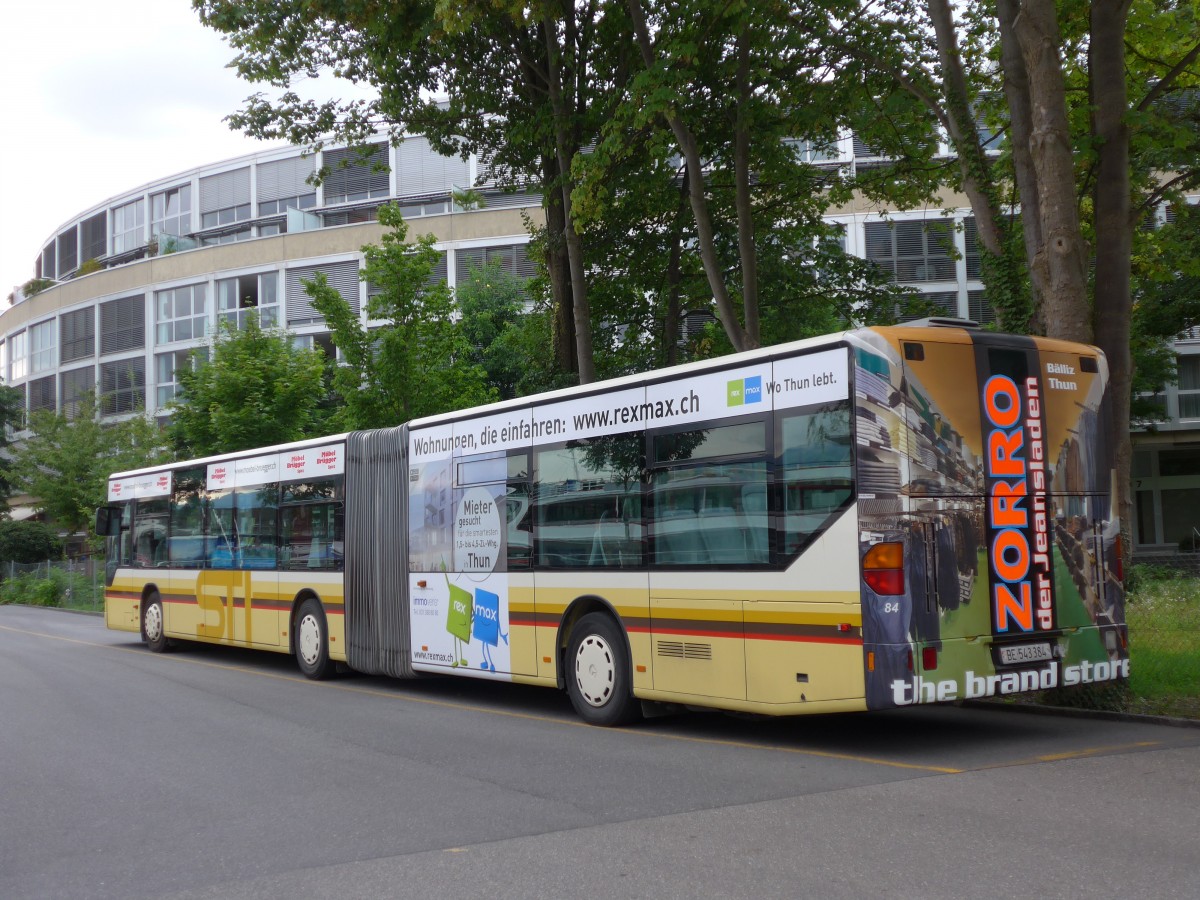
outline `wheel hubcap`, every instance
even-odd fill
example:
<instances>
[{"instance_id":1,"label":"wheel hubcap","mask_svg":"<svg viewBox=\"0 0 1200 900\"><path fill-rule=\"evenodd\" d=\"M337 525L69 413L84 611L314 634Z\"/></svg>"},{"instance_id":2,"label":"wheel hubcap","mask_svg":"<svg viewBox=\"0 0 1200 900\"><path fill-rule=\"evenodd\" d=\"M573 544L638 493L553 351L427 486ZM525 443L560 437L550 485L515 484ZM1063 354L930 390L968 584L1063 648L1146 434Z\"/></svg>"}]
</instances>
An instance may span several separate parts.
<instances>
[{"instance_id":1,"label":"wheel hubcap","mask_svg":"<svg viewBox=\"0 0 1200 900\"><path fill-rule=\"evenodd\" d=\"M314 615L308 614L301 619L298 637L298 647L301 657L307 666L314 665L318 660L320 649L320 627Z\"/></svg>"},{"instance_id":2,"label":"wheel hubcap","mask_svg":"<svg viewBox=\"0 0 1200 900\"><path fill-rule=\"evenodd\" d=\"M151 642L155 642L161 637L162 631L162 616L161 605L154 603L147 607L144 617L144 629L147 640Z\"/></svg>"},{"instance_id":3,"label":"wheel hubcap","mask_svg":"<svg viewBox=\"0 0 1200 900\"><path fill-rule=\"evenodd\" d=\"M613 694L615 679L615 662L612 648L604 639L596 635L589 635L579 644L575 661L575 676L578 689L585 702L594 707L600 707L606 704Z\"/></svg>"}]
</instances>

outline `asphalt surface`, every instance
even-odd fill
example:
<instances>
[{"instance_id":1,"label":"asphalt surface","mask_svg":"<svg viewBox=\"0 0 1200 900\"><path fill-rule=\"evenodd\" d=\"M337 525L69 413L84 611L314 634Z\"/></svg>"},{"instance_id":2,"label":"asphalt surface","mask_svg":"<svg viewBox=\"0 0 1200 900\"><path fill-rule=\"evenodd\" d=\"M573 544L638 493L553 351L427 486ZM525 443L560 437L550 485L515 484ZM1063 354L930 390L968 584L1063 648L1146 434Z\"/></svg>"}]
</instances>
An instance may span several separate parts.
<instances>
[{"instance_id":1,"label":"asphalt surface","mask_svg":"<svg viewBox=\"0 0 1200 900\"><path fill-rule=\"evenodd\" d=\"M752 720L708 713L667 716L619 730L594 729L577 721L564 695L549 690L458 679L405 682L349 675L319 684L302 679L290 657L187 644L174 654L152 655L130 634L106 631L98 617L19 607L0 607L0 897L648 897L969 897L1200 896L1200 729L950 706L876 714Z\"/></svg>"}]
</instances>

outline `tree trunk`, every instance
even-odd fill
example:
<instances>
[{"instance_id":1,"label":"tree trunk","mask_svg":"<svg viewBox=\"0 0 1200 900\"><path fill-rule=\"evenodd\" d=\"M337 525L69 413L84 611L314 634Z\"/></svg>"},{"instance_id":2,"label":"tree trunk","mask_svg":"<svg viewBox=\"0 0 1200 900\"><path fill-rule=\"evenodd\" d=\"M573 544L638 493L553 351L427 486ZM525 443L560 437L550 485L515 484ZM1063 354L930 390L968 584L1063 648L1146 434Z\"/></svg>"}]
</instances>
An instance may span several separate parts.
<instances>
[{"instance_id":1,"label":"tree trunk","mask_svg":"<svg viewBox=\"0 0 1200 900\"><path fill-rule=\"evenodd\" d=\"M556 366L563 372L574 374L578 373L574 319L574 306L564 236L566 223L560 194L550 189L545 195L546 229L546 262L553 303L553 341ZM556 183L558 176L557 158L543 158L544 184L549 185Z\"/></svg>"},{"instance_id":2,"label":"tree trunk","mask_svg":"<svg viewBox=\"0 0 1200 900\"><path fill-rule=\"evenodd\" d=\"M1075 187L1074 160L1065 100L1065 81L1059 53L1060 37L1054 0L1023 0L1013 24L1029 84L1032 111L1030 145L1032 162L1036 175L1042 241L1029 265L1044 282L1043 307L1046 335L1090 344L1094 336L1087 291L1087 249L1082 238Z\"/></svg>"},{"instance_id":3,"label":"tree trunk","mask_svg":"<svg viewBox=\"0 0 1200 900\"><path fill-rule=\"evenodd\" d=\"M1119 512L1127 535L1131 529L1133 504L1130 494L1131 461L1130 414L1132 367L1130 344L1131 303L1130 286L1132 230L1130 171L1130 135L1125 119L1128 103L1124 58L1124 36L1130 0L1094 0L1091 7L1091 38L1089 46L1089 85L1092 113L1092 133L1097 150L1097 169L1093 194L1096 242L1094 309L1095 340L1108 358L1113 414L1107 439L1115 450Z\"/></svg>"},{"instance_id":4,"label":"tree trunk","mask_svg":"<svg viewBox=\"0 0 1200 900\"><path fill-rule=\"evenodd\" d=\"M1001 57L1005 95L1010 115L1010 139L1015 176L1021 208L1021 220L1026 259L1030 267L1032 313L1028 322L1022 323L1022 329L1044 334L1045 329L1042 314L1046 287L1041 271L1033 269L1032 264L1042 243L1040 202L1037 189L1037 177L1031 152L1032 122L1033 116L1029 82L1015 29L1015 22L1019 9L1019 0L997 0L997 14L1001 39Z\"/></svg>"},{"instance_id":5,"label":"tree trunk","mask_svg":"<svg viewBox=\"0 0 1200 900\"><path fill-rule=\"evenodd\" d=\"M555 154L559 171L559 190L561 194L564 223L563 235L566 247L572 296L579 383L586 384L595 381L596 375L582 241L573 221L571 193L573 184L570 174L570 164L576 148L572 146L566 124L568 114L565 107L561 59L562 47L558 44L557 28L552 18L548 17L542 22L548 61L548 90L554 124ZM571 17L572 11L568 8L566 15Z\"/></svg>"},{"instance_id":6,"label":"tree trunk","mask_svg":"<svg viewBox=\"0 0 1200 900\"><path fill-rule=\"evenodd\" d=\"M1027 320L1029 304L1020 277L1020 266L1010 253L1002 225L1003 215L991 165L980 142L974 116L968 101L967 84L949 0L927 0L928 12L933 25L943 77L945 99L945 122L957 158L963 190L969 200L975 220L981 255L981 266L992 307L997 310L1002 325L1009 328L1024 327L1027 322L1013 323L1014 311L1021 310Z\"/></svg>"},{"instance_id":7,"label":"tree trunk","mask_svg":"<svg viewBox=\"0 0 1200 900\"><path fill-rule=\"evenodd\" d=\"M679 348L681 311L680 306L681 282L681 266L684 224L687 204L687 182L686 173L681 186L679 206L673 219L666 285L667 301L663 328L665 365L672 366L679 362Z\"/></svg>"},{"instance_id":8,"label":"tree trunk","mask_svg":"<svg viewBox=\"0 0 1200 900\"><path fill-rule=\"evenodd\" d=\"M737 213L739 254L742 279L743 320L748 347L758 347L761 343L761 335L758 302L758 281L755 233L751 187L749 125L747 121L747 106L752 100L749 79L749 41L748 25L744 24L738 36L736 79L736 119L734 133L734 156L735 200Z\"/></svg>"},{"instance_id":9,"label":"tree trunk","mask_svg":"<svg viewBox=\"0 0 1200 900\"><path fill-rule=\"evenodd\" d=\"M701 259L715 303L717 316L736 351L752 349L756 346L738 320L720 265L715 244L715 233L707 202L703 167L695 137L678 115L666 114L665 118L675 137L686 164L691 208L694 216ZM640 0L628 0L635 36L646 68L651 69L655 64L655 55Z\"/></svg>"}]
</instances>

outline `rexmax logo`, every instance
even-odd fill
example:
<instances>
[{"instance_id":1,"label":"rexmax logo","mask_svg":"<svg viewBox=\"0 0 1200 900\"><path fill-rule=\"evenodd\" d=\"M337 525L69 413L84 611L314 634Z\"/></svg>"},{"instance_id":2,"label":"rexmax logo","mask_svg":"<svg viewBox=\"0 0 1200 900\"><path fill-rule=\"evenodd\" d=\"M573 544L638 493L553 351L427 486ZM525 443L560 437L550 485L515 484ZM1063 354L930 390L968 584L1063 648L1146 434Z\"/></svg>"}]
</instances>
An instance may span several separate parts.
<instances>
[{"instance_id":1,"label":"rexmax logo","mask_svg":"<svg viewBox=\"0 0 1200 900\"><path fill-rule=\"evenodd\" d=\"M735 379L727 382L727 406L732 407L762 402L762 376L753 376L742 379Z\"/></svg>"}]
</instances>

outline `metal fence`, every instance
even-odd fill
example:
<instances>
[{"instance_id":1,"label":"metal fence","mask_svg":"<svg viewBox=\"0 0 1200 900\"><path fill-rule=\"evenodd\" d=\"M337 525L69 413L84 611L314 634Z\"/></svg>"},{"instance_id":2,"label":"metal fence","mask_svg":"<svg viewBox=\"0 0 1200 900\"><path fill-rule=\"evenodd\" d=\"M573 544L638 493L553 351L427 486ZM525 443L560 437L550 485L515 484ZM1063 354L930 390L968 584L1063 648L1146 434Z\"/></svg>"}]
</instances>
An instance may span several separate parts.
<instances>
[{"instance_id":1,"label":"metal fence","mask_svg":"<svg viewBox=\"0 0 1200 900\"><path fill-rule=\"evenodd\" d=\"M9 561L0 565L0 602L17 603L99 612L104 609L104 571L103 560L92 557L82 557L74 560L50 560L38 563L24 564Z\"/></svg>"}]
</instances>

